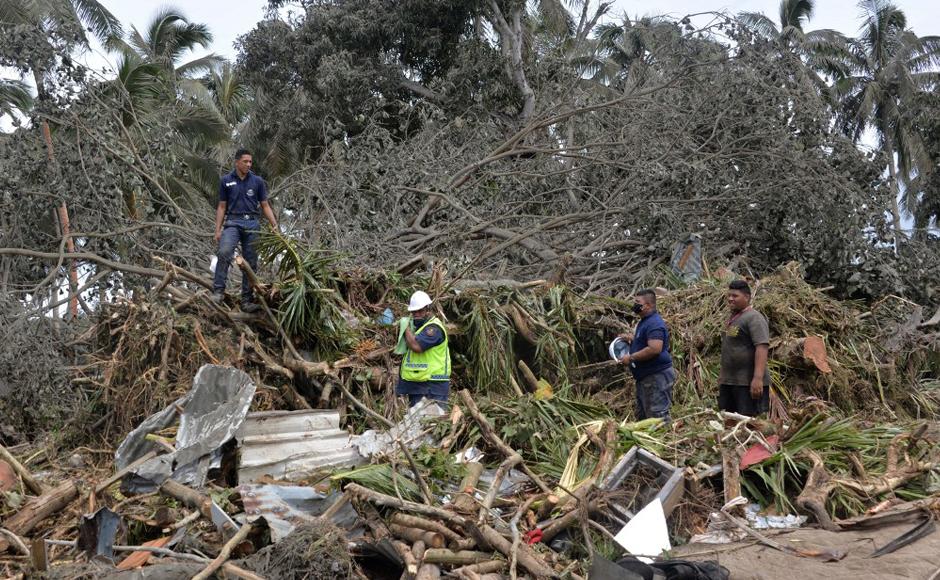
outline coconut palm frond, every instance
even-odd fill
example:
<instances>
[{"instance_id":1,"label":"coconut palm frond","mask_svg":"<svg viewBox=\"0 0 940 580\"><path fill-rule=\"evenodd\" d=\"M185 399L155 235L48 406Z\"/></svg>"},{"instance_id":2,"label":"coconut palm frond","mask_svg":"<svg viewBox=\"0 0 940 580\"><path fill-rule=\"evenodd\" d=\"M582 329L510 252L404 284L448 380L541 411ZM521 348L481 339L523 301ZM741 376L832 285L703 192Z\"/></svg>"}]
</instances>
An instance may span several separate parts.
<instances>
[{"instance_id":1,"label":"coconut palm frond","mask_svg":"<svg viewBox=\"0 0 940 580\"><path fill-rule=\"evenodd\" d=\"M22 81L9 79L0 79L0 113L11 113L15 110L25 113L32 109L33 99L29 86Z\"/></svg>"}]
</instances>

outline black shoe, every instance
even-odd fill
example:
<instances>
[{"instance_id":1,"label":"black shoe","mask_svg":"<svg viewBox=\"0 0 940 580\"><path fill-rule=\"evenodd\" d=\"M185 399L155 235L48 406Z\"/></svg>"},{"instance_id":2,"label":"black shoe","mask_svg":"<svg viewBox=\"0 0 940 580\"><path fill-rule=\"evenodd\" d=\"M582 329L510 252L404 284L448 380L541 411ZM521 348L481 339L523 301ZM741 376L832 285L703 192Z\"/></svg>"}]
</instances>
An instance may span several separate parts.
<instances>
[{"instance_id":1,"label":"black shoe","mask_svg":"<svg viewBox=\"0 0 940 580\"><path fill-rule=\"evenodd\" d=\"M244 302L241 307L242 311L246 313L254 313L260 310L262 308L257 303L249 302Z\"/></svg>"}]
</instances>

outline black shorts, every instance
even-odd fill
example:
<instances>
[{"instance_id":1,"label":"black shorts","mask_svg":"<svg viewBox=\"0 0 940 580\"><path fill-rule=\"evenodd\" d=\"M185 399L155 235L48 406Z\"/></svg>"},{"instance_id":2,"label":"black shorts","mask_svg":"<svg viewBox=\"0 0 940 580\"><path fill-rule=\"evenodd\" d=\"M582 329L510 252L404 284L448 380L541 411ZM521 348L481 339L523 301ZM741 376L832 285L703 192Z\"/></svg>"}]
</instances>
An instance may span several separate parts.
<instances>
[{"instance_id":1,"label":"black shorts","mask_svg":"<svg viewBox=\"0 0 940 580\"><path fill-rule=\"evenodd\" d=\"M718 404L719 410L737 413L742 415L751 416L755 416L767 412L769 408L769 387L764 385L762 394L760 398L756 400L751 397L749 386L727 385L719 385Z\"/></svg>"}]
</instances>

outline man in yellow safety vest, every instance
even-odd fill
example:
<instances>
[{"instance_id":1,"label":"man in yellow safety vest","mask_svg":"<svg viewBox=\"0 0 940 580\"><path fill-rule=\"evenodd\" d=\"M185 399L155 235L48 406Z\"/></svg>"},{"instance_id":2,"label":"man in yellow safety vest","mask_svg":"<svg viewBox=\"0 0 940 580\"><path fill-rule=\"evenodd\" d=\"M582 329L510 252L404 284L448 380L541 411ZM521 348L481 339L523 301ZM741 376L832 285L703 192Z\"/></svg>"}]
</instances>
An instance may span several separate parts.
<instances>
[{"instance_id":1,"label":"man in yellow safety vest","mask_svg":"<svg viewBox=\"0 0 940 580\"><path fill-rule=\"evenodd\" d=\"M399 379L395 394L409 396L409 406L414 406L423 398L446 402L449 396L451 364L447 333L443 322L432 314L431 309L432 300L428 294L422 291L416 291L411 297L408 309L412 317L412 324L407 324L404 334L406 348L401 362Z\"/></svg>"}]
</instances>

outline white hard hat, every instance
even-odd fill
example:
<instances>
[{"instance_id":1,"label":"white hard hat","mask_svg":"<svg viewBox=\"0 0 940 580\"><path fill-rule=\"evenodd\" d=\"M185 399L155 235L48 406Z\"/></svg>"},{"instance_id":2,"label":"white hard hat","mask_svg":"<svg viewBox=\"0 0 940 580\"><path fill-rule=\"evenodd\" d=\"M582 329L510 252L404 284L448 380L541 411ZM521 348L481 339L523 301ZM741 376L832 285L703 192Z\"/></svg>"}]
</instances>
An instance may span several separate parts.
<instances>
[{"instance_id":1,"label":"white hard hat","mask_svg":"<svg viewBox=\"0 0 940 580\"><path fill-rule=\"evenodd\" d=\"M432 300L426 292L418 290L412 294L408 308L408 312L413 312L418 311L428 306L432 303Z\"/></svg>"}]
</instances>

